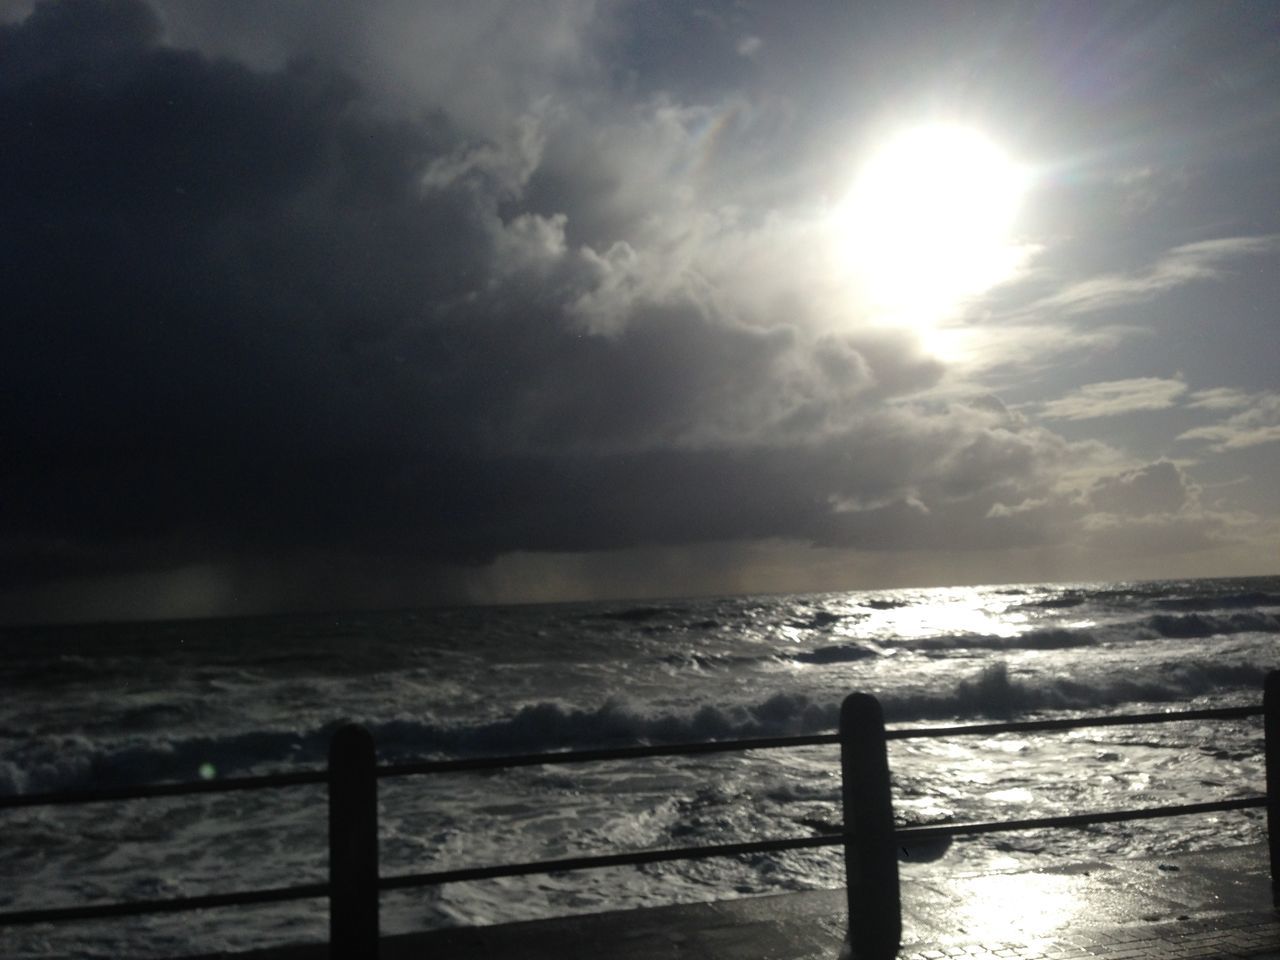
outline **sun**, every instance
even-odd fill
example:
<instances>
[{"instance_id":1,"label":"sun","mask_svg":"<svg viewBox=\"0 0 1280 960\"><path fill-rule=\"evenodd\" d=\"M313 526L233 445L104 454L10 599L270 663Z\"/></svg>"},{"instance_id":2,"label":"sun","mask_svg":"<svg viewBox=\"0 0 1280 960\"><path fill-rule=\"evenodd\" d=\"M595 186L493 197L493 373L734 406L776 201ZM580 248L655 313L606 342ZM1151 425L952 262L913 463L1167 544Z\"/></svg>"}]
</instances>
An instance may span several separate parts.
<instances>
[{"instance_id":1,"label":"sun","mask_svg":"<svg viewBox=\"0 0 1280 960\"><path fill-rule=\"evenodd\" d=\"M864 163L834 217L840 258L876 319L914 327L929 327L950 315L966 300L1009 278L1024 260L1026 248L1014 243L1010 232L1030 179L1027 170L977 130L958 125L935 124L906 131L883 142Z\"/></svg>"}]
</instances>

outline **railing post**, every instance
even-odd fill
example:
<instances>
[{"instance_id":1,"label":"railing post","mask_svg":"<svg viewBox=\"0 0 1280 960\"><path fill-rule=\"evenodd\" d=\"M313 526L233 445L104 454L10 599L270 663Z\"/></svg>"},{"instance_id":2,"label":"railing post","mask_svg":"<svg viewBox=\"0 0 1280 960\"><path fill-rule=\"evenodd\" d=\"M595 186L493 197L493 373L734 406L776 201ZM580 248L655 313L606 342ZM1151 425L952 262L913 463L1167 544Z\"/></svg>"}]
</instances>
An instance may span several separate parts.
<instances>
[{"instance_id":1,"label":"railing post","mask_svg":"<svg viewBox=\"0 0 1280 960\"><path fill-rule=\"evenodd\" d=\"M1267 825L1273 904L1275 909L1280 910L1280 670L1272 670L1266 677L1264 692L1264 725L1267 804Z\"/></svg>"},{"instance_id":2,"label":"railing post","mask_svg":"<svg viewBox=\"0 0 1280 960\"><path fill-rule=\"evenodd\" d=\"M373 738L367 730L357 725L347 725L337 731L331 740L328 762L329 816L330 960L376 960L378 955L379 925L376 758Z\"/></svg>"},{"instance_id":3,"label":"railing post","mask_svg":"<svg viewBox=\"0 0 1280 960\"><path fill-rule=\"evenodd\" d=\"M901 934L900 900L897 856L884 723L880 705L874 696L855 693L847 697L842 704L840 727L844 847L847 883L848 929L840 957L852 960L890 960L897 955Z\"/></svg>"}]
</instances>

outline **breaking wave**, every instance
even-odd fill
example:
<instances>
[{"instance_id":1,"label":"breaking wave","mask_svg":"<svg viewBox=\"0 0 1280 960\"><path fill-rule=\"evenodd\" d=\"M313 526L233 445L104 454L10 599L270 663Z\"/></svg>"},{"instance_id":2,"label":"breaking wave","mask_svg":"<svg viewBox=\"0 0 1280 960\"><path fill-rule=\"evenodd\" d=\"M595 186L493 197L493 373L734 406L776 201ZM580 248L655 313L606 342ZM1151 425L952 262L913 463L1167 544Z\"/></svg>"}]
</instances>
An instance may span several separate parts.
<instances>
[{"instance_id":1,"label":"breaking wave","mask_svg":"<svg viewBox=\"0 0 1280 960\"><path fill-rule=\"evenodd\" d=\"M526 705L510 716L472 724L452 724L429 718L401 718L367 721L383 759L514 754L596 747L803 735L833 731L838 723L840 702L820 700L803 693L777 693L754 704L705 705L688 712L649 713L618 699L587 708L546 701ZM40 738L8 744L0 763L0 794L98 788L200 778L202 772L224 776L321 765L332 733L344 720L306 731L261 730L234 735L101 743L85 737ZM880 697L884 714L889 722L999 718L1042 712L1114 709L1128 704L1179 702L1210 693L1261 688L1268 668L1252 664L1226 664L1203 661L1161 667L1148 677L1120 677L1101 683L1081 682L1065 677L1032 683L1012 678L1003 662L994 663L942 692L891 692Z\"/></svg>"},{"instance_id":2,"label":"breaking wave","mask_svg":"<svg viewBox=\"0 0 1280 960\"><path fill-rule=\"evenodd\" d=\"M1151 616L1143 622L1146 627L1160 637L1182 639L1207 637L1248 632L1280 632L1280 615L1258 611L1252 611L1214 616L1192 613L1182 615L1158 614Z\"/></svg>"},{"instance_id":3,"label":"breaking wave","mask_svg":"<svg viewBox=\"0 0 1280 960\"><path fill-rule=\"evenodd\" d=\"M1159 609L1186 611L1199 611L1280 606L1280 594L1260 591L1247 591L1231 594L1204 596L1174 597L1152 600L1151 604Z\"/></svg>"},{"instance_id":4,"label":"breaking wave","mask_svg":"<svg viewBox=\"0 0 1280 960\"><path fill-rule=\"evenodd\" d=\"M1280 633L1280 615L1259 611L1210 615L1201 613L1157 614L1133 621L1086 627L1062 627L1034 630L1011 636L961 633L895 641L893 647L924 651L959 649L1007 650L1045 650L1095 646L1102 642L1113 640L1125 641L1163 639L1193 639L1249 633Z\"/></svg>"},{"instance_id":5,"label":"breaking wave","mask_svg":"<svg viewBox=\"0 0 1280 960\"><path fill-rule=\"evenodd\" d=\"M1076 630L1063 628L1030 631L1015 636L1004 636L973 634L961 634L922 638L902 641L895 645L921 651L959 649L1014 650L1022 649L1033 650L1065 649L1097 645L1099 639L1089 630Z\"/></svg>"},{"instance_id":6,"label":"breaking wave","mask_svg":"<svg viewBox=\"0 0 1280 960\"><path fill-rule=\"evenodd\" d=\"M810 651L790 655L789 659L797 662L813 664L826 664L850 662L870 658L879 655L881 651L864 644L854 643L845 643L821 646Z\"/></svg>"}]
</instances>

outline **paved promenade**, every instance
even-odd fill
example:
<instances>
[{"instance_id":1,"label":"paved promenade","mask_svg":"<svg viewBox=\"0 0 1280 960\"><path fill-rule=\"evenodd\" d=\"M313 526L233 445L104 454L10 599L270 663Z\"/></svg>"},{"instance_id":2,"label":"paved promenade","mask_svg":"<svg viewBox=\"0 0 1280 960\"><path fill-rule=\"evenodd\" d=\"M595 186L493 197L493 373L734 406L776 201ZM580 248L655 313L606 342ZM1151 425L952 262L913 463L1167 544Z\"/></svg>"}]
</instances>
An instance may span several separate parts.
<instances>
[{"instance_id":1,"label":"paved promenade","mask_svg":"<svg viewBox=\"0 0 1280 960\"><path fill-rule=\"evenodd\" d=\"M1280 960L1280 916L1272 908L1266 848L1260 845L1162 859L1083 863L1039 871L938 879L913 876L912 865L903 864L903 958L935 960L951 957L1041 960L1100 957L1122 960L1217 958ZM496 957L535 960L835 960L845 931L844 891L814 892L601 914L385 938L382 960L455 960ZM243 960L321 960L328 950L312 946L241 954Z\"/></svg>"}]
</instances>

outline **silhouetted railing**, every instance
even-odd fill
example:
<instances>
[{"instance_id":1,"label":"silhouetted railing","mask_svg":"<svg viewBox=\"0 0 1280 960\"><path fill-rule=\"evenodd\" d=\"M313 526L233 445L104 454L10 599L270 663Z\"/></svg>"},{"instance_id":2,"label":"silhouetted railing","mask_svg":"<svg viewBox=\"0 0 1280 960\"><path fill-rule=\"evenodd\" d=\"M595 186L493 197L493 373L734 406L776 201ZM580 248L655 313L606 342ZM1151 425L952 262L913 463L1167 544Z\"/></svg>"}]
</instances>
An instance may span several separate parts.
<instances>
[{"instance_id":1,"label":"silhouetted railing","mask_svg":"<svg viewBox=\"0 0 1280 960\"><path fill-rule=\"evenodd\" d=\"M359 726L342 727L332 739L327 770L93 791L76 791L0 797L0 809L102 802L324 784L329 790L329 882L157 900L142 900L0 913L0 926L118 917L329 897L331 958L377 958L379 893L446 883L584 869L776 852L839 845L844 847L849 925L845 946L855 958L891 958L897 953L901 926L896 850L901 843L1003 831L1067 827L1266 807L1273 900L1280 907L1280 670L1267 676L1263 706L885 730L879 703L870 695L853 693L843 703L839 734L768 738L377 765L372 737ZM510 768L834 744L841 745L843 823L840 831L812 836L631 852L384 876L378 872L376 779ZM1013 820L894 827L887 749L888 740L1056 731L1090 727L1247 718L1264 715L1267 795L1219 801Z\"/></svg>"},{"instance_id":2,"label":"silhouetted railing","mask_svg":"<svg viewBox=\"0 0 1280 960\"><path fill-rule=\"evenodd\" d=\"M1263 708L1251 707L971 725L886 731L879 703L870 695L854 693L844 700L841 717L841 744L844 817L843 830L850 837L845 849L849 925L843 954L859 960L893 960L900 944L901 920L896 844L910 841L1016 830L1071 827L1263 807L1268 809L1268 831L1273 903L1280 910L1280 812L1276 791L1280 786L1280 671L1272 671L1266 678ZM1209 802L1003 821L956 823L894 829L886 741L893 739L1041 731L1207 719L1234 719L1264 715L1267 795Z\"/></svg>"}]
</instances>

